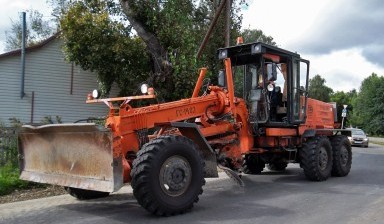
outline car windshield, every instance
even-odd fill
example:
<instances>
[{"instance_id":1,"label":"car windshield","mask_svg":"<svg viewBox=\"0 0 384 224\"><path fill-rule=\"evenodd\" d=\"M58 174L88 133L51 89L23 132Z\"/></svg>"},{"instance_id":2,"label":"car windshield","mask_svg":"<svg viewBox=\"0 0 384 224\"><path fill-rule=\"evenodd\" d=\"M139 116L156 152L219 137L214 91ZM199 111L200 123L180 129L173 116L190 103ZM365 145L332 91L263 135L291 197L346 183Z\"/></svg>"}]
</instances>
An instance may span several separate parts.
<instances>
[{"instance_id":1,"label":"car windshield","mask_svg":"<svg viewBox=\"0 0 384 224\"><path fill-rule=\"evenodd\" d=\"M352 130L352 134L355 135L365 135L365 133L361 130Z\"/></svg>"}]
</instances>

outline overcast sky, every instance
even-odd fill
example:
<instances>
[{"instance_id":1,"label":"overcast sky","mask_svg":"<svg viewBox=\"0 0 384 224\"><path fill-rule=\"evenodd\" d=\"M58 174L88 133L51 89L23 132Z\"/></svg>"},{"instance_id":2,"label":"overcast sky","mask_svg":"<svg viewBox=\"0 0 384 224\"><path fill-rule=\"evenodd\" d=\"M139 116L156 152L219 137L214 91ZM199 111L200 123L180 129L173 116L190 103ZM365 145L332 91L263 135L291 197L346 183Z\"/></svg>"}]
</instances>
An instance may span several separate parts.
<instances>
[{"instance_id":1,"label":"overcast sky","mask_svg":"<svg viewBox=\"0 0 384 224\"><path fill-rule=\"evenodd\" d=\"M359 88L362 80L374 72L380 75L384 74L384 30L384 5L382 0L301 0L254 0L244 13L243 26L260 29L272 36L280 47L293 51L297 51L302 57L311 61L311 76L319 74L326 79L326 84L335 90L347 91Z\"/></svg>"},{"instance_id":2,"label":"overcast sky","mask_svg":"<svg viewBox=\"0 0 384 224\"><path fill-rule=\"evenodd\" d=\"M280 47L291 51L298 52L302 57L311 61L311 76L319 74L327 80L326 85L336 90L348 91L354 88L358 89L362 80L374 72L380 75L384 75L384 22L384 5L382 0L275 0L248 0L249 6L243 10L243 28L254 28L263 30L267 35L271 35ZM1 5L0 12L0 52L3 52L5 37L4 32L10 28L10 19L18 20L22 11L32 8L38 10L44 14L46 19L50 19L50 8L45 0L0 0Z\"/></svg>"}]
</instances>

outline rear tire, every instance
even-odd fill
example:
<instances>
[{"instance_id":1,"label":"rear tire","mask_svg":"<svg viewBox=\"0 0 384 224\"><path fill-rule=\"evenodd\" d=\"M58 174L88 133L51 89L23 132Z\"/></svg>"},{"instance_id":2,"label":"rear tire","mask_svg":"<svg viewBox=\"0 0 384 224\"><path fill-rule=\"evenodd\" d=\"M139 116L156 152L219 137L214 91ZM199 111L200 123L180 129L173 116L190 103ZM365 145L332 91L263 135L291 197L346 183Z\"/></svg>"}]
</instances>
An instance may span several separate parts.
<instances>
[{"instance_id":1,"label":"rear tire","mask_svg":"<svg viewBox=\"0 0 384 224\"><path fill-rule=\"evenodd\" d=\"M352 162L352 152L350 143L347 137L343 135L337 135L332 138L331 141L333 152L333 159L332 176L335 176L340 177L348 175L350 171Z\"/></svg>"},{"instance_id":2,"label":"rear tire","mask_svg":"<svg viewBox=\"0 0 384 224\"><path fill-rule=\"evenodd\" d=\"M250 154L248 155L246 155L243 161L242 167L245 174L260 174L263 170L265 167L265 162L263 161L257 156Z\"/></svg>"},{"instance_id":3,"label":"rear tire","mask_svg":"<svg viewBox=\"0 0 384 224\"><path fill-rule=\"evenodd\" d=\"M133 163L132 173L131 171L133 193L139 204L152 214L163 216L169 216L183 213L191 209L194 203L198 201L198 196L203 192L202 187L205 183L204 176L204 162L199 154L197 145L191 140L183 136L176 136L170 135L168 136L162 136L147 143L142 147Z\"/></svg>"},{"instance_id":4,"label":"rear tire","mask_svg":"<svg viewBox=\"0 0 384 224\"><path fill-rule=\"evenodd\" d=\"M109 196L110 193L108 192L104 192L89 190L82 189L69 187L64 187L65 190L72 196L78 199L79 200L87 200L92 199L101 198Z\"/></svg>"},{"instance_id":5,"label":"rear tire","mask_svg":"<svg viewBox=\"0 0 384 224\"><path fill-rule=\"evenodd\" d=\"M328 138L326 137L317 136L317 137L310 138L304 143L300 153L301 165L304 171L306 178L313 181L324 181L330 176L332 168L333 157L331 144Z\"/></svg>"}]
</instances>

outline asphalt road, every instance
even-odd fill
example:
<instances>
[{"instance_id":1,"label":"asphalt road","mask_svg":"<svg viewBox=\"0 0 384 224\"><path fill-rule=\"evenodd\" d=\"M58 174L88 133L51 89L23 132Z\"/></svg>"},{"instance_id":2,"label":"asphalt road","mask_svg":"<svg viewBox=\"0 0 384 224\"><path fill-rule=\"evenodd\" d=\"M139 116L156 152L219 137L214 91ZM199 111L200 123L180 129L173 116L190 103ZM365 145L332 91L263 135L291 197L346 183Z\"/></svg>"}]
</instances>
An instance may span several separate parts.
<instances>
[{"instance_id":1,"label":"asphalt road","mask_svg":"<svg viewBox=\"0 0 384 224\"><path fill-rule=\"evenodd\" d=\"M109 224L120 223L179 223L221 223L234 223L303 224L331 223L336 224L380 224L384 223L384 148L377 145L371 144L369 148L353 148L353 161L351 173L346 177L333 177L324 182L311 182L306 180L301 169L296 165L290 165L285 173L279 173L266 171L261 175L254 176L248 175L242 177L246 185L243 189L224 176L218 179L209 180L199 201L189 213L173 217L162 218L151 215L139 206L133 196L130 187L125 187L120 191L107 198L94 200L85 202L76 200L70 196L66 195L0 205L0 223L58 223L63 224L90 223L94 224L103 223Z\"/></svg>"}]
</instances>

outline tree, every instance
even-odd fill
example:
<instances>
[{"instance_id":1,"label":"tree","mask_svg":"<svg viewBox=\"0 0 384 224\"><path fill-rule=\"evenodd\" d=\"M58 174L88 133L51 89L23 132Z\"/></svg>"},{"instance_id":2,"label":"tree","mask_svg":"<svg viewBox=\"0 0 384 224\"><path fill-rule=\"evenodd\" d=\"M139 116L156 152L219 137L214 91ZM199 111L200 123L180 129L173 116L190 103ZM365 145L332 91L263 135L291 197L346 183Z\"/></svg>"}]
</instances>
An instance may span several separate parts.
<instances>
[{"instance_id":1,"label":"tree","mask_svg":"<svg viewBox=\"0 0 384 224\"><path fill-rule=\"evenodd\" d=\"M36 10L26 10L27 15L26 22L26 46L32 46L49 37L55 32L55 28L50 25L49 21L43 19L43 14ZM22 42L22 21L20 20L15 21L11 20L11 26L10 30L5 32L6 41L5 50L10 50L17 49L21 48Z\"/></svg>"},{"instance_id":2,"label":"tree","mask_svg":"<svg viewBox=\"0 0 384 224\"><path fill-rule=\"evenodd\" d=\"M274 41L272 36L268 36L265 34L264 34L262 30L255 29L251 29L247 28L249 29L245 29L241 32L241 36L243 37L245 43L250 42L261 42L275 46L276 46L276 42Z\"/></svg>"},{"instance_id":3,"label":"tree","mask_svg":"<svg viewBox=\"0 0 384 224\"><path fill-rule=\"evenodd\" d=\"M311 79L309 81L309 89L308 87L309 97L311 98L326 102L328 102L330 101L330 97L333 92L333 90L329 87L325 85L326 82L324 78L323 79L320 75L316 75Z\"/></svg>"},{"instance_id":4,"label":"tree","mask_svg":"<svg viewBox=\"0 0 384 224\"><path fill-rule=\"evenodd\" d=\"M336 102L337 108L337 116L338 122L341 122L342 118L342 110L344 109L343 105L348 105L347 107L348 115L345 119L344 121L345 126L352 125L351 121L353 116L352 117L353 111L353 107L352 103L357 96L357 93L355 89L352 90L348 92L340 91L336 92L331 95L330 100L332 102Z\"/></svg>"},{"instance_id":5,"label":"tree","mask_svg":"<svg viewBox=\"0 0 384 224\"><path fill-rule=\"evenodd\" d=\"M70 6L71 0L47 0L47 3L49 3L52 9L52 13L51 14L54 18L55 23L58 24L60 23L60 20L61 16L67 12Z\"/></svg>"},{"instance_id":6,"label":"tree","mask_svg":"<svg viewBox=\"0 0 384 224\"><path fill-rule=\"evenodd\" d=\"M219 62L216 56L217 47L224 47L223 29L223 21L218 21L219 26L215 28L209 43L205 50L201 60L197 61L195 56L199 45L209 25L219 1L192 1L178 0L168 1L146 0L120 0L120 5L113 0L104 0L88 1L79 1L69 4L69 9L62 14L60 23L65 44L65 52L69 61L73 61L84 69L90 69L97 72L101 84L106 93L114 81L118 83L120 87L125 87L121 94L128 95L133 93L134 86L143 81L149 81L165 99L172 100L190 96L197 77L197 69L202 66L207 66L215 75L218 69ZM242 17L238 15L241 1L234 1L232 11L232 20L231 31L233 36L239 33ZM128 61L132 62L128 65L123 65ZM122 56L116 60L115 55ZM134 49L128 53L127 49ZM131 32L132 27L135 32Z\"/></svg>"},{"instance_id":7,"label":"tree","mask_svg":"<svg viewBox=\"0 0 384 224\"><path fill-rule=\"evenodd\" d=\"M137 89L135 84L146 80L150 70L150 66L143 42L139 38L130 36L130 27L124 24L123 21L115 20L111 17L113 8L107 4L112 2L78 1L71 5L70 7L62 17L60 21L64 43L64 50L67 60L75 63L85 70L96 71L102 92L108 93L114 81L117 83L122 93L133 93Z\"/></svg>"},{"instance_id":8,"label":"tree","mask_svg":"<svg viewBox=\"0 0 384 224\"><path fill-rule=\"evenodd\" d=\"M376 135L383 135L384 133L384 77L380 76L372 72L372 75L365 79L363 81L361 85L360 90L354 102L353 101L354 111L353 115L354 117L354 125L363 128L367 132Z\"/></svg>"}]
</instances>

